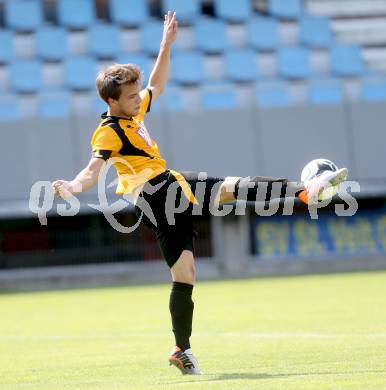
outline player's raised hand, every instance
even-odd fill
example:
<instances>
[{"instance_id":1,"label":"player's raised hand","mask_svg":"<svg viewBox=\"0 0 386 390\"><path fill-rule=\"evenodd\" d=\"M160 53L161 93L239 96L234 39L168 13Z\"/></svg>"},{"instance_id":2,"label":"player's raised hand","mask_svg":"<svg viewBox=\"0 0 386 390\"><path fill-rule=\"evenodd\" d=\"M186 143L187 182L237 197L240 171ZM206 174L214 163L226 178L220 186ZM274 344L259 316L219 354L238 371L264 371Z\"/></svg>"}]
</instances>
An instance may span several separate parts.
<instances>
[{"instance_id":1,"label":"player's raised hand","mask_svg":"<svg viewBox=\"0 0 386 390\"><path fill-rule=\"evenodd\" d=\"M176 39L178 26L178 22L176 16L176 12L174 12L168 11L168 13L164 15L164 26L162 42L169 45L173 43Z\"/></svg>"}]
</instances>

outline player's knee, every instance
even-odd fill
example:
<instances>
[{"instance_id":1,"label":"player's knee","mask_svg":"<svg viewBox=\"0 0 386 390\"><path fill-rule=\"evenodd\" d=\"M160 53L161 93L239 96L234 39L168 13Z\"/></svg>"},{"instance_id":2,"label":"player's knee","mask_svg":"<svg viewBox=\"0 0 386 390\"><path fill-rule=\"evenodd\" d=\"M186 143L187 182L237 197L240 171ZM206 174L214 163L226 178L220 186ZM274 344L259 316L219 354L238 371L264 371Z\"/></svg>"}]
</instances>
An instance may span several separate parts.
<instances>
[{"instance_id":1,"label":"player's knee","mask_svg":"<svg viewBox=\"0 0 386 390\"><path fill-rule=\"evenodd\" d=\"M173 280L178 282L190 284L194 285L196 274L193 254L189 251L183 251L180 258L176 262L171 269Z\"/></svg>"},{"instance_id":2,"label":"player's knee","mask_svg":"<svg viewBox=\"0 0 386 390\"><path fill-rule=\"evenodd\" d=\"M191 265L190 274L192 282L191 284L194 284L194 282L196 278L196 271L194 263Z\"/></svg>"},{"instance_id":3,"label":"player's knee","mask_svg":"<svg viewBox=\"0 0 386 390\"><path fill-rule=\"evenodd\" d=\"M220 187L219 202L220 204L234 200L234 195L233 191L229 191L228 186L223 183L224 184Z\"/></svg>"},{"instance_id":4,"label":"player's knee","mask_svg":"<svg viewBox=\"0 0 386 390\"><path fill-rule=\"evenodd\" d=\"M229 202L235 200L234 194L236 181L237 182L239 179L239 177L226 177L223 183L221 184L220 189L220 203Z\"/></svg>"},{"instance_id":5,"label":"player's knee","mask_svg":"<svg viewBox=\"0 0 386 390\"><path fill-rule=\"evenodd\" d=\"M185 272L183 273L179 273L178 275L174 276L173 277L173 281L183 283L194 285L195 283L195 273L191 272Z\"/></svg>"},{"instance_id":6,"label":"player's knee","mask_svg":"<svg viewBox=\"0 0 386 390\"><path fill-rule=\"evenodd\" d=\"M184 269L182 274L180 276L181 280L182 279L184 280L182 282L194 285L196 277L196 272L194 264L189 265L186 269Z\"/></svg>"}]
</instances>

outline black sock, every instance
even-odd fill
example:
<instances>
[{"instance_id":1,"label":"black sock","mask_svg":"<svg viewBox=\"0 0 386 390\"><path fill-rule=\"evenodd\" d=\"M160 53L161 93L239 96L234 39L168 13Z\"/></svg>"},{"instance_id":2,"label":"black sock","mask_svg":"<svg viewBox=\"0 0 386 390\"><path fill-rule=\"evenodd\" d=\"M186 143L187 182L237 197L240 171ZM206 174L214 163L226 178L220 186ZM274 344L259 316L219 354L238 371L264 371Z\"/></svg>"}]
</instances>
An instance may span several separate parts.
<instances>
[{"instance_id":1,"label":"black sock","mask_svg":"<svg viewBox=\"0 0 386 390\"><path fill-rule=\"evenodd\" d=\"M175 336L176 344L183 351L190 348L190 344L189 339L192 332L192 325L194 305L192 298L193 285L179 282L173 282L170 298L169 307L171 315L173 330Z\"/></svg>"},{"instance_id":2,"label":"black sock","mask_svg":"<svg viewBox=\"0 0 386 390\"><path fill-rule=\"evenodd\" d=\"M288 182L287 179L258 176L251 178L243 178L238 180L235 185L234 195L236 199L249 201L253 202L260 201L262 202L280 198L284 198L287 196L295 197L304 189L303 183Z\"/></svg>"}]
</instances>

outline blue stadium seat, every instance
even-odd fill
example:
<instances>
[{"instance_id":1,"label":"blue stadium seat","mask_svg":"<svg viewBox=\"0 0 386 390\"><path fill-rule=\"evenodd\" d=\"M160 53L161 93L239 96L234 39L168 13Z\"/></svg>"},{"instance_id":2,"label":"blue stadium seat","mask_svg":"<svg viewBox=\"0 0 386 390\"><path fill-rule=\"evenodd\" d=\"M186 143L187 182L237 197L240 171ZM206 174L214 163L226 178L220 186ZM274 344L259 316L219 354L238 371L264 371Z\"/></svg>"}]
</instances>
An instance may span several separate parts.
<instances>
[{"instance_id":1,"label":"blue stadium seat","mask_svg":"<svg viewBox=\"0 0 386 390\"><path fill-rule=\"evenodd\" d=\"M198 84L202 82L204 78L203 65L203 61L201 53L193 51L185 51L181 50L174 53L172 61L172 69L171 74L174 82L185 84Z\"/></svg>"},{"instance_id":2,"label":"blue stadium seat","mask_svg":"<svg viewBox=\"0 0 386 390\"><path fill-rule=\"evenodd\" d=\"M179 88L175 86L171 85L169 85L161 96L161 103L165 108L167 111L172 112L179 112L183 111L183 104L181 92Z\"/></svg>"},{"instance_id":3,"label":"blue stadium seat","mask_svg":"<svg viewBox=\"0 0 386 390\"><path fill-rule=\"evenodd\" d=\"M269 0L268 5L268 11L273 15L280 18L296 18L300 16L302 12L303 8L302 0Z\"/></svg>"},{"instance_id":4,"label":"blue stadium seat","mask_svg":"<svg viewBox=\"0 0 386 390\"><path fill-rule=\"evenodd\" d=\"M184 22L190 22L194 20L198 16L199 12L199 2L196 0L162 0L162 8L164 15L169 11L176 11L179 21Z\"/></svg>"},{"instance_id":5,"label":"blue stadium seat","mask_svg":"<svg viewBox=\"0 0 386 390\"><path fill-rule=\"evenodd\" d=\"M209 110L221 110L234 109L238 106L234 87L229 83L215 83L213 84L205 84L201 92L201 104L204 109Z\"/></svg>"},{"instance_id":6,"label":"blue stadium seat","mask_svg":"<svg viewBox=\"0 0 386 390\"><path fill-rule=\"evenodd\" d=\"M160 111L161 109L161 104L159 99L152 101L151 105L151 109L150 112L155 113Z\"/></svg>"},{"instance_id":7,"label":"blue stadium seat","mask_svg":"<svg viewBox=\"0 0 386 390\"><path fill-rule=\"evenodd\" d=\"M44 92L39 95L38 115L44 119L48 119L65 118L70 116L70 95L67 91L61 90L63 91L56 91Z\"/></svg>"},{"instance_id":8,"label":"blue stadium seat","mask_svg":"<svg viewBox=\"0 0 386 390\"><path fill-rule=\"evenodd\" d=\"M146 22L149 17L149 12L147 2L142 0L109 0L109 8L112 21L120 25L134 27L141 26Z\"/></svg>"},{"instance_id":9,"label":"blue stadium seat","mask_svg":"<svg viewBox=\"0 0 386 390\"><path fill-rule=\"evenodd\" d=\"M108 110L108 106L106 102L104 102L96 91L94 92L92 99L92 108L93 112L100 115Z\"/></svg>"},{"instance_id":10,"label":"blue stadium seat","mask_svg":"<svg viewBox=\"0 0 386 390\"><path fill-rule=\"evenodd\" d=\"M42 24L43 20L43 12L41 2L37 0L9 0L5 2L5 22L7 26L20 32L29 32L35 30L38 26Z\"/></svg>"},{"instance_id":11,"label":"blue stadium seat","mask_svg":"<svg viewBox=\"0 0 386 390\"><path fill-rule=\"evenodd\" d=\"M362 75L364 71L364 67L363 62L361 56L361 51L358 46L344 45L336 45L331 48L330 55L330 65L332 73L342 77L351 76L358 76Z\"/></svg>"},{"instance_id":12,"label":"blue stadium seat","mask_svg":"<svg viewBox=\"0 0 386 390\"><path fill-rule=\"evenodd\" d=\"M163 31L163 23L158 20L152 20L145 24L142 28L142 46L145 51L151 54L155 55L158 53L159 49Z\"/></svg>"},{"instance_id":13,"label":"blue stadium seat","mask_svg":"<svg viewBox=\"0 0 386 390\"><path fill-rule=\"evenodd\" d=\"M3 122L16 121L21 119L21 113L18 106L19 100L16 94L0 94L0 121Z\"/></svg>"},{"instance_id":14,"label":"blue stadium seat","mask_svg":"<svg viewBox=\"0 0 386 390\"><path fill-rule=\"evenodd\" d=\"M42 83L42 78L41 65L39 61L35 60L19 60L11 63L9 68L10 74L10 80L12 88L17 92L24 93L32 93L37 92L41 89Z\"/></svg>"},{"instance_id":15,"label":"blue stadium seat","mask_svg":"<svg viewBox=\"0 0 386 390\"><path fill-rule=\"evenodd\" d=\"M233 48L229 49L225 52L224 63L226 76L232 80L238 82L247 82L255 80L258 76L256 57L254 50L246 49Z\"/></svg>"},{"instance_id":16,"label":"blue stadium seat","mask_svg":"<svg viewBox=\"0 0 386 390\"><path fill-rule=\"evenodd\" d=\"M361 100L368 102L386 102L386 75L381 76L369 76L365 77L362 81L360 97L361 97Z\"/></svg>"},{"instance_id":17,"label":"blue stadium seat","mask_svg":"<svg viewBox=\"0 0 386 390\"><path fill-rule=\"evenodd\" d=\"M96 17L94 4L93 0L57 0L57 14L59 23L69 28L76 29L84 29L90 26L94 21Z\"/></svg>"},{"instance_id":18,"label":"blue stadium seat","mask_svg":"<svg viewBox=\"0 0 386 390\"><path fill-rule=\"evenodd\" d=\"M202 51L208 53L220 53L224 51L227 45L226 36L226 31L224 22L218 19L210 18L199 18L194 27L194 31L195 41L198 48Z\"/></svg>"},{"instance_id":19,"label":"blue stadium seat","mask_svg":"<svg viewBox=\"0 0 386 390\"><path fill-rule=\"evenodd\" d=\"M144 84L148 81L153 64L154 61L150 60L145 54L139 53L123 53L116 57L116 62L120 64L127 64L129 63L134 64L140 67L143 72L144 78Z\"/></svg>"},{"instance_id":20,"label":"blue stadium seat","mask_svg":"<svg viewBox=\"0 0 386 390\"><path fill-rule=\"evenodd\" d=\"M7 30L0 30L0 63L6 63L13 60L15 56L13 41L13 34L11 31Z\"/></svg>"},{"instance_id":21,"label":"blue stadium seat","mask_svg":"<svg viewBox=\"0 0 386 390\"><path fill-rule=\"evenodd\" d=\"M121 48L120 43L119 30L117 26L109 24L104 24L100 23L92 25L89 31L89 52L99 58L110 58L114 57L119 53Z\"/></svg>"},{"instance_id":22,"label":"blue stadium seat","mask_svg":"<svg viewBox=\"0 0 386 390\"><path fill-rule=\"evenodd\" d=\"M36 52L38 56L45 60L53 61L57 61L61 60L67 56L68 52L68 46L67 33L65 29L61 27L47 26L41 26L36 32L35 38L36 44Z\"/></svg>"},{"instance_id":23,"label":"blue stadium seat","mask_svg":"<svg viewBox=\"0 0 386 390\"><path fill-rule=\"evenodd\" d=\"M251 2L250 0L239 0L235 1L231 0L214 0L214 6L216 15L221 18L225 20L230 22L234 22L238 23L247 21L252 15Z\"/></svg>"},{"instance_id":24,"label":"blue stadium seat","mask_svg":"<svg viewBox=\"0 0 386 390\"><path fill-rule=\"evenodd\" d=\"M67 57L64 64L64 73L65 85L71 89L80 90L84 90L91 89L95 88L95 81L97 69L97 65L95 60L90 57L76 56L71 57Z\"/></svg>"},{"instance_id":25,"label":"blue stadium seat","mask_svg":"<svg viewBox=\"0 0 386 390\"><path fill-rule=\"evenodd\" d=\"M275 50L279 43L278 28L278 24L276 19L269 18L255 17L250 20L247 25L247 35L248 43L253 47L259 50Z\"/></svg>"},{"instance_id":26,"label":"blue stadium seat","mask_svg":"<svg viewBox=\"0 0 386 390\"><path fill-rule=\"evenodd\" d=\"M310 81L308 88L308 102L313 105L336 104L340 104L343 99L342 89L339 81L334 79L322 79L318 80L314 80Z\"/></svg>"},{"instance_id":27,"label":"blue stadium seat","mask_svg":"<svg viewBox=\"0 0 386 390\"><path fill-rule=\"evenodd\" d=\"M278 61L278 71L281 76L286 78L293 79L299 79L306 78L311 76L311 70L309 62L309 54L307 50L301 47L295 46L289 46L285 47L281 47L278 51L277 57Z\"/></svg>"},{"instance_id":28,"label":"blue stadium seat","mask_svg":"<svg viewBox=\"0 0 386 390\"><path fill-rule=\"evenodd\" d=\"M292 100L288 88L284 82L275 80L273 81L265 81L257 83L256 94L256 101L257 105L263 108L278 107L286 107L292 105Z\"/></svg>"},{"instance_id":29,"label":"blue stadium seat","mask_svg":"<svg viewBox=\"0 0 386 390\"><path fill-rule=\"evenodd\" d=\"M316 48L325 47L329 47L332 43L332 35L330 27L330 22L329 18L325 17L320 17L307 15L302 17L299 22L300 28L300 38L303 43L310 47Z\"/></svg>"}]
</instances>

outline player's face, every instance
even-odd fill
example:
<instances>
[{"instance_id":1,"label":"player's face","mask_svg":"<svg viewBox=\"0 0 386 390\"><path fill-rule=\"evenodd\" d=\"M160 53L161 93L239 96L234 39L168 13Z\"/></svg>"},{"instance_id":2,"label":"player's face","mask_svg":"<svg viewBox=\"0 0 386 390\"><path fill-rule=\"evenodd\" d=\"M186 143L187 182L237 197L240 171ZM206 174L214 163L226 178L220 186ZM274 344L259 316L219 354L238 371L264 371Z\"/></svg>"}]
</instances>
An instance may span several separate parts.
<instances>
[{"instance_id":1,"label":"player's face","mask_svg":"<svg viewBox=\"0 0 386 390\"><path fill-rule=\"evenodd\" d=\"M121 94L118 100L111 100L110 108L114 115L124 117L129 117L138 115L140 109L140 105L141 99L139 93L141 89L141 85L137 84L125 84L121 85Z\"/></svg>"}]
</instances>

